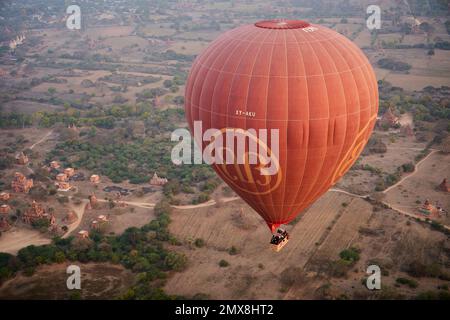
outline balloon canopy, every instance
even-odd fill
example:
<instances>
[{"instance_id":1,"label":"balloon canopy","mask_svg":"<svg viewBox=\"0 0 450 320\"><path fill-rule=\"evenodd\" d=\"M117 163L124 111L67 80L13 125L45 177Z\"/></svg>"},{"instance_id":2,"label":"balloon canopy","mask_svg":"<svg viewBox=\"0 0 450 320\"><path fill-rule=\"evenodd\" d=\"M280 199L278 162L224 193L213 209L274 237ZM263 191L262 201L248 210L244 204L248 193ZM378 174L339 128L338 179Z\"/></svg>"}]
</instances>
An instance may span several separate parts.
<instances>
[{"instance_id":1,"label":"balloon canopy","mask_svg":"<svg viewBox=\"0 0 450 320\"><path fill-rule=\"evenodd\" d=\"M244 163L213 164L213 168L222 179L254 209L259 213L273 232L279 225L288 223L309 206L341 178L358 158L368 139L374 126L378 109L378 94L377 81L370 63L361 50L347 38L326 27L297 20L270 20L242 26L224 33L208 46L194 62L187 81L185 97L186 117L192 133L195 121L202 121L202 133L211 128L217 128L225 134L229 129L267 130L267 140L256 138L258 147L273 155L274 143L278 143L276 158L272 159L277 165L276 174L262 175L261 169L270 165L262 161L255 164L248 161L251 151L247 150L253 137L249 135L245 146L247 155ZM269 133L276 129L278 133L276 139ZM204 148L208 146L207 142L198 141Z\"/></svg>"}]
</instances>

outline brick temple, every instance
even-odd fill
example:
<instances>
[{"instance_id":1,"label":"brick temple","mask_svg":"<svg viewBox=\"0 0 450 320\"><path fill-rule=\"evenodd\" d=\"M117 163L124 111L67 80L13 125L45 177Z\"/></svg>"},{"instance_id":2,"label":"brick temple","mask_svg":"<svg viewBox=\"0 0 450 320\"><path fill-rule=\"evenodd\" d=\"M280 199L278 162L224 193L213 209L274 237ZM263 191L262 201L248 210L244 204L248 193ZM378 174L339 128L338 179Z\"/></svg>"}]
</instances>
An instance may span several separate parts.
<instances>
[{"instance_id":1,"label":"brick temple","mask_svg":"<svg viewBox=\"0 0 450 320\"><path fill-rule=\"evenodd\" d=\"M28 193L29 191L33 186L33 180L31 179L27 179L22 173L18 172L16 172L14 176L14 178L11 183L11 187L14 192L19 193Z\"/></svg>"}]
</instances>

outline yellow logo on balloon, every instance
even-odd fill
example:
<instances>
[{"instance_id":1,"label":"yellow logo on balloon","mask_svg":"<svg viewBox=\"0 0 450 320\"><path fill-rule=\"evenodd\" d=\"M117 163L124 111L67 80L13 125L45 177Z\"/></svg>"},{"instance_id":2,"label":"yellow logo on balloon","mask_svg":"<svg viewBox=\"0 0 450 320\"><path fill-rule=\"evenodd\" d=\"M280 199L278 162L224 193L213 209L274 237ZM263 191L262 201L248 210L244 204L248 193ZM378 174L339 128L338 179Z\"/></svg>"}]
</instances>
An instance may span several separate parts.
<instances>
[{"instance_id":1,"label":"yellow logo on balloon","mask_svg":"<svg viewBox=\"0 0 450 320\"><path fill-rule=\"evenodd\" d=\"M233 164L214 164L215 168L223 179L229 184L238 189L244 192L255 195L262 195L267 194L278 188L282 181L282 171L279 162L279 160L266 143L254 135L241 129L228 128L224 128L220 130L224 136L228 132L243 134L251 140L256 141L257 150L250 150L247 147L242 154L236 154L242 157L239 162L236 156L234 158ZM262 154L269 156L271 160L276 168L276 175L266 175L262 174L269 164L266 157ZM251 156L256 157L257 163L252 165L249 160ZM235 151L224 148L226 153L235 155Z\"/></svg>"}]
</instances>

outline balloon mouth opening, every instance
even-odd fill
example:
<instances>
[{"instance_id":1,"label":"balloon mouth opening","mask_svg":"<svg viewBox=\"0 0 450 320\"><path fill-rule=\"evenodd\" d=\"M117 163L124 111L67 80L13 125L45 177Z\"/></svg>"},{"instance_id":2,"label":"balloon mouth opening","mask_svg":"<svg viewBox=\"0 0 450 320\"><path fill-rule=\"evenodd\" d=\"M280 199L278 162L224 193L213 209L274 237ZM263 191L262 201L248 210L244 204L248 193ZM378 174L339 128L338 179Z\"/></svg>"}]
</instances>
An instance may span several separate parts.
<instances>
[{"instance_id":1,"label":"balloon mouth opening","mask_svg":"<svg viewBox=\"0 0 450 320\"><path fill-rule=\"evenodd\" d=\"M275 19L271 20L265 20L256 22L255 25L256 27L270 29L301 29L306 28L310 26L310 23L306 21L300 20L292 20L278 19Z\"/></svg>"}]
</instances>

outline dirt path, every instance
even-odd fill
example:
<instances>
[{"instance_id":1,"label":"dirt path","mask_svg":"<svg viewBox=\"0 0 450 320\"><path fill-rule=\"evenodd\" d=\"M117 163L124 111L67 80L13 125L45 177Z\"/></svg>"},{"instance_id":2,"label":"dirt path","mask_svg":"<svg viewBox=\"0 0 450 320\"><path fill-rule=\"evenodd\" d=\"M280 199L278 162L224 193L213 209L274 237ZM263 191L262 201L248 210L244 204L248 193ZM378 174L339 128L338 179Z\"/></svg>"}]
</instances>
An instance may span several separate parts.
<instances>
[{"instance_id":1,"label":"dirt path","mask_svg":"<svg viewBox=\"0 0 450 320\"><path fill-rule=\"evenodd\" d=\"M175 209L183 210L187 210L205 207L216 205L218 203L214 200L210 200L207 202L195 205L174 206L171 206ZM219 200L223 203L227 203L233 201L235 201L241 199L240 197L232 197L230 198L222 198Z\"/></svg>"},{"instance_id":2,"label":"dirt path","mask_svg":"<svg viewBox=\"0 0 450 320\"><path fill-rule=\"evenodd\" d=\"M415 219L418 219L424 222L428 222L430 221L426 218L400 209L408 206L398 206L392 205L392 204L385 201L380 201L381 203L398 212L409 217L411 217ZM359 195L350 193L344 190L338 189L331 189L328 191L342 193L351 196L359 198L364 198L370 196L368 195L363 196ZM448 230L450 230L450 226L441 224L443 225L442 226Z\"/></svg>"},{"instance_id":3,"label":"dirt path","mask_svg":"<svg viewBox=\"0 0 450 320\"><path fill-rule=\"evenodd\" d=\"M405 211L405 210L401 208L406 208L409 206L397 206L385 201L381 201L381 203L398 212L406 216L421 220L421 221L429 223L429 219L419 215ZM426 160L433 154L439 151L437 150L433 150L429 154L417 163L413 172L405 176L395 184L384 190L382 193L386 194L390 190L397 186L407 179L415 175L418 171L421 164ZM338 189L333 188L328 191L342 193L351 196L361 198L365 198L371 195L360 195L351 193L344 190ZM442 224L445 229L450 230L450 226Z\"/></svg>"},{"instance_id":4,"label":"dirt path","mask_svg":"<svg viewBox=\"0 0 450 320\"><path fill-rule=\"evenodd\" d=\"M53 130L50 130L49 132L45 134L42 138L29 147L31 150L37 145L42 143L48 139L53 132ZM27 167L28 171L32 174L34 174L34 170L28 164Z\"/></svg>"},{"instance_id":5,"label":"dirt path","mask_svg":"<svg viewBox=\"0 0 450 320\"><path fill-rule=\"evenodd\" d=\"M385 194L390 190L394 188L400 184L405 180L415 175L417 172L420 165L433 154L439 151L437 150L432 150L427 156L422 159L414 166L414 170L413 172L409 174L404 176L403 178L393 185L382 191L382 193L386 193Z\"/></svg>"},{"instance_id":6,"label":"dirt path","mask_svg":"<svg viewBox=\"0 0 450 320\"><path fill-rule=\"evenodd\" d=\"M68 231L61 237L63 238L67 238L72 232L78 228L82 220L85 210L86 204L90 201L86 200L82 200L82 203L79 205L70 205L70 209L74 211L77 215L78 216L78 220L72 224L70 225Z\"/></svg>"},{"instance_id":7,"label":"dirt path","mask_svg":"<svg viewBox=\"0 0 450 320\"><path fill-rule=\"evenodd\" d=\"M37 145L47 140L49 136L53 133L53 130L50 130L48 133L39 140L29 147L30 150L31 148L31 150Z\"/></svg>"},{"instance_id":8,"label":"dirt path","mask_svg":"<svg viewBox=\"0 0 450 320\"><path fill-rule=\"evenodd\" d=\"M209 201L199 204L195 205L171 206L172 208L180 210L189 210L193 209L206 207L215 205L218 203L214 200L209 200ZM120 201L128 205L134 206L142 208L147 208L151 209L155 207L155 203L140 202L130 201ZM219 200L224 203L225 203L241 199L238 197L232 197L230 198L223 198ZM102 199L98 199L99 202L108 202L109 200Z\"/></svg>"}]
</instances>

